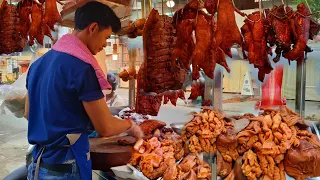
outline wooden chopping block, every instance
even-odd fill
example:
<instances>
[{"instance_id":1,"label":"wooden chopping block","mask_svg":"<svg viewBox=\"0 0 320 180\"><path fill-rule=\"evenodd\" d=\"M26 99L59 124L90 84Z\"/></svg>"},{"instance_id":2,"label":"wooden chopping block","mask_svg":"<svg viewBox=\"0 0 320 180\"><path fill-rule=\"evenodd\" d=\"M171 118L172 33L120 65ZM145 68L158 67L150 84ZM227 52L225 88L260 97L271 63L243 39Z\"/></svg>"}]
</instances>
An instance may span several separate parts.
<instances>
[{"instance_id":1,"label":"wooden chopping block","mask_svg":"<svg viewBox=\"0 0 320 180\"><path fill-rule=\"evenodd\" d=\"M134 144L136 140L134 137L128 136L124 137L102 138L93 138L89 139L90 147L90 151L92 163L92 169L95 170L110 171L111 166L112 167L124 165L128 163L131 157L132 153L132 145L127 145L123 146L118 144L118 139L125 140L130 144Z\"/></svg>"}]
</instances>

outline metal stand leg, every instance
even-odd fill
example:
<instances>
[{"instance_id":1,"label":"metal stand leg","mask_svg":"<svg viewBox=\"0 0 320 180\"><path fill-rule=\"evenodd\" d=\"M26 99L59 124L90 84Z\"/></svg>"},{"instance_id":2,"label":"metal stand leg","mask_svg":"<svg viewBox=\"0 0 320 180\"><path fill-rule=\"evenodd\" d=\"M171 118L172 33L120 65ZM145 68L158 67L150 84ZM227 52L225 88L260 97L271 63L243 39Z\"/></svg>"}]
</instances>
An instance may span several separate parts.
<instances>
[{"instance_id":1,"label":"metal stand leg","mask_svg":"<svg viewBox=\"0 0 320 180\"><path fill-rule=\"evenodd\" d=\"M135 94L136 96L135 89L135 79L131 80L129 80L129 105L130 107L134 107L135 105ZM137 53L135 48L134 48L130 50L130 57L129 55L130 59L129 68L135 68L136 57Z\"/></svg>"},{"instance_id":2,"label":"metal stand leg","mask_svg":"<svg viewBox=\"0 0 320 180\"><path fill-rule=\"evenodd\" d=\"M297 61L297 65L296 82L296 94L295 109L298 114L302 117L306 116L305 115L305 100L306 82L306 62L302 56L302 59L298 59Z\"/></svg>"},{"instance_id":3,"label":"metal stand leg","mask_svg":"<svg viewBox=\"0 0 320 180\"><path fill-rule=\"evenodd\" d=\"M223 80L223 73L221 67L217 67L215 71L214 82L213 96L214 108L221 110L222 110L222 105L223 85L222 86Z\"/></svg>"}]
</instances>

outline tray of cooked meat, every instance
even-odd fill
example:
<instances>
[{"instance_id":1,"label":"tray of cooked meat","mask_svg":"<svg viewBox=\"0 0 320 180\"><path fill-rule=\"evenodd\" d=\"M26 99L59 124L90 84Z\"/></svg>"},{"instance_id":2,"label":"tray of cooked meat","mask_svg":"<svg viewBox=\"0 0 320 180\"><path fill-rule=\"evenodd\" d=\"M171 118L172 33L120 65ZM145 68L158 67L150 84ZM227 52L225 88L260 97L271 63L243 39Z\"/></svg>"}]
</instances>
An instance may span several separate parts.
<instances>
[{"instance_id":1,"label":"tray of cooked meat","mask_svg":"<svg viewBox=\"0 0 320 180\"><path fill-rule=\"evenodd\" d=\"M320 174L320 142L313 123L307 122L300 118L297 113L285 106L281 106L279 109L265 110L261 115L257 116L247 114L237 117L226 117L222 111L208 108L203 108L200 113L193 113L194 117L192 120L185 124L180 135L176 134L172 129L164 128L160 132L160 136L155 134L151 138L143 140L131 157L129 168L148 179L156 179L161 177L165 180L176 179L211 179L211 171L210 164L204 162L199 154L205 153L215 155L217 161L212 165L216 169L217 179L280 179L319 179ZM241 128L236 128L236 126L241 126Z\"/></svg>"}]
</instances>

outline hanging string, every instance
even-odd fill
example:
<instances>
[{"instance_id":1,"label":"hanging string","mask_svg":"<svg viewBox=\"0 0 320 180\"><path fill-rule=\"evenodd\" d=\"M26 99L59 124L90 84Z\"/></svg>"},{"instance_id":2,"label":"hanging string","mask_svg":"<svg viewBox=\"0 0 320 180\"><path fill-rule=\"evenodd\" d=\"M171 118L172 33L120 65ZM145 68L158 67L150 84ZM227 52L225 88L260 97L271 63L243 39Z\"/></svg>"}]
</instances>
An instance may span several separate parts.
<instances>
[{"instance_id":1,"label":"hanging string","mask_svg":"<svg viewBox=\"0 0 320 180\"><path fill-rule=\"evenodd\" d=\"M312 11L307 0L305 0L307 6L309 10L310 14L312 14Z\"/></svg>"}]
</instances>

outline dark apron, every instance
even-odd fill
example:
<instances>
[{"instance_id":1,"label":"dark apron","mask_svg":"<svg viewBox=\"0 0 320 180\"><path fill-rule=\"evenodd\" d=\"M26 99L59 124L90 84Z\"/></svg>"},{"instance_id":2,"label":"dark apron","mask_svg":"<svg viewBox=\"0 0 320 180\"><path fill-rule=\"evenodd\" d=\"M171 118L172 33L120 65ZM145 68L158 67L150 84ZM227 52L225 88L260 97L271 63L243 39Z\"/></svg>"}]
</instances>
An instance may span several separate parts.
<instances>
[{"instance_id":1,"label":"dark apron","mask_svg":"<svg viewBox=\"0 0 320 180\"><path fill-rule=\"evenodd\" d=\"M82 180L87 180L92 179L92 166L90 156L90 149L88 136L85 132L81 134L68 134L65 136L69 139L70 145L66 145L60 148L71 148L72 151L75 157L76 162L79 168L80 174ZM46 148L45 146L40 149L40 151L35 159L37 159L36 164L34 179L34 180L38 180L39 170L41 160L41 156Z\"/></svg>"}]
</instances>

